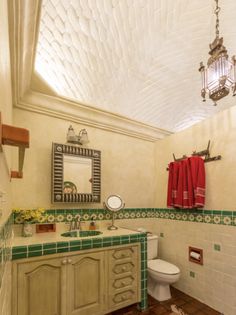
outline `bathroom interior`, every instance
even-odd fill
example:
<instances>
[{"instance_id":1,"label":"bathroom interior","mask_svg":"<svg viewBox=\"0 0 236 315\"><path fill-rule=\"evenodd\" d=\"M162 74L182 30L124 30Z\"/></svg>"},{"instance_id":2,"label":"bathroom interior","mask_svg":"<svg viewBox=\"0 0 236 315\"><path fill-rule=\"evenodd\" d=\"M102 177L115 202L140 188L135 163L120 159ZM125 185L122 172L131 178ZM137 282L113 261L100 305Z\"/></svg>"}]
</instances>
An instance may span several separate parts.
<instances>
[{"instance_id":1,"label":"bathroom interior","mask_svg":"<svg viewBox=\"0 0 236 315\"><path fill-rule=\"evenodd\" d=\"M123 311L124 307L134 304L137 314L215 314L236 315L236 216L234 195L236 184L235 168L236 158L236 101L231 92L215 103L207 96L206 103L201 100L201 75L198 69L201 61L207 64L209 45L215 37L215 6L217 1L157 0L97 0L91 1L41 0L0 0L0 110L1 114L0 187L0 315L101 315L120 311L116 314L136 314ZM176 159L206 150L209 158L214 158L205 164L205 206L190 209L166 206L170 163ZM149 304L147 294L151 282L147 268L149 235L157 236L158 258L176 268L178 276L171 285L173 289L204 304L206 308L181 311L148 313ZM55 195L57 174L55 153L52 147L59 144L59 155L64 157L60 150L74 150L82 156L90 156L93 164L99 154L98 169L93 165L91 185L94 189L91 198L64 192ZM131 279L135 279L135 297L128 302L129 295L112 295L112 273L119 264L112 269L114 259L120 261L123 256L128 267L135 264L135 272ZM220 1L220 33L230 56L236 52L236 31L234 24L236 5L234 0ZM13 209L45 209L45 218L33 225L33 237L22 237L23 221L13 213ZM71 223L79 223L81 231L96 231L103 234L81 237L60 235L74 228ZM74 144L67 141L71 129L79 137L84 130L89 141ZM109 196L114 196L121 202L119 211L111 212L107 203ZM79 284L82 295L79 300L68 289ZM96 277L99 271L99 284L88 286L92 276ZM131 286L129 282L121 282L127 293ZM91 273L83 272L90 263ZM109 229L114 214L114 229ZM86 301L86 307L80 307L81 301ZM74 282L70 263L74 266Z\"/></svg>"}]
</instances>

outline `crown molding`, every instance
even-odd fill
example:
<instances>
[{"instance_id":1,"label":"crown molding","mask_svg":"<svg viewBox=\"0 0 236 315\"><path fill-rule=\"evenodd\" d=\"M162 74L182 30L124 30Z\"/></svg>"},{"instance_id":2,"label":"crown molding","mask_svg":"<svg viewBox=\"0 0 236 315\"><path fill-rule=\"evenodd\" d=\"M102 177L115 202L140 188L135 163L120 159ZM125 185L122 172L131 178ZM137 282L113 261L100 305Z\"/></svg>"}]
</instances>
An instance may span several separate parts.
<instances>
[{"instance_id":1,"label":"crown molding","mask_svg":"<svg viewBox=\"0 0 236 315\"><path fill-rule=\"evenodd\" d=\"M153 142L171 134L170 132L147 125L146 124L129 119L120 115L115 114L76 102L71 100L67 100L60 97L50 96L31 90L24 94L24 97L15 104L15 107L26 110L61 119L68 120L68 121L82 124L113 132L118 133Z\"/></svg>"},{"instance_id":2,"label":"crown molding","mask_svg":"<svg viewBox=\"0 0 236 315\"><path fill-rule=\"evenodd\" d=\"M48 95L38 91L32 90L32 81L34 69L34 60L39 27L42 0L9 0L8 4L9 8L10 47L11 53L12 76L13 96L13 103L14 107L45 115L78 123L129 136L153 142L171 134L169 131L150 126L146 124L115 114L84 104L63 98L63 97Z\"/></svg>"}]
</instances>

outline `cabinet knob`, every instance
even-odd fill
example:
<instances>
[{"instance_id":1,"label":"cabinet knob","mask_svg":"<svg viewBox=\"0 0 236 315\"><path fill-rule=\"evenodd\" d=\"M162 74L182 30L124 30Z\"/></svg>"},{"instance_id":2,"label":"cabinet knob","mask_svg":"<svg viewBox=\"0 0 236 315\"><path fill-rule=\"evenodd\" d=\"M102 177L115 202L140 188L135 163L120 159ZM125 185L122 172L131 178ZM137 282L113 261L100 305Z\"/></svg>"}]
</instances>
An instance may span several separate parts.
<instances>
[{"instance_id":1,"label":"cabinet knob","mask_svg":"<svg viewBox=\"0 0 236 315\"><path fill-rule=\"evenodd\" d=\"M123 280L121 283L122 286L125 286L125 282Z\"/></svg>"},{"instance_id":2,"label":"cabinet knob","mask_svg":"<svg viewBox=\"0 0 236 315\"><path fill-rule=\"evenodd\" d=\"M126 267L122 267L122 271L126 271Z\"/></svg>"},{"instance_id":3,"label":"cabinet knob","mask_svg":"<svg viewBox=\"0 0 236 315\"><path fill-rule=\"evenodd\" d=\"M65 265L67 264L67 259L63 259L65 260L62 260L62 264Z\"/></svg>"},{"instance_id":4,"label":"cabinet knob","mask_svg":"<svg viewBox=\"0 0 236 315\"><path fill-rule=\"evenodd\" d=\"M72 262L72 261L69 257L68 262L70 265Z\"/></svg>"}]
</instances>

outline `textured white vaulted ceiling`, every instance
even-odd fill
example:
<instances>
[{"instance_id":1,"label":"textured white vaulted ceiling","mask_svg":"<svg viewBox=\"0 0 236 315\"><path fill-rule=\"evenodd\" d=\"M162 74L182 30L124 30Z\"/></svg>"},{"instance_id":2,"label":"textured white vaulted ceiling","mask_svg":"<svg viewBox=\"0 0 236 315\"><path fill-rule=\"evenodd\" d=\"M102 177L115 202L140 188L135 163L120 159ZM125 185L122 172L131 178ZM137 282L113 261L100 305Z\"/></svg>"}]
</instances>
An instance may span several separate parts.
<instances>
[{"instance_id":1,"label":"textured white vaulted ceiling","mask_svg":"<svg viewBox=\"0 0 236 315\"><path fill-rule=\"evenodd\" d=\"M214 108L211 101L202 104L200 95L201 83L198 70L200 61L206 62L208 58L209 44L215 38L215 18L213 14L215 1L209 0L44 0L42 6L40 29L35 61L35 69L50 86L61 96L139 121L143 122L149 125L175 132L186 128L206 118L223 109L236 104L236 99L230 95L219 101L218 106ZM236 0L218 1L221 8L220 17L220 33L224 38L224 42L230 57L236 53L236 29L235 25L236 7Z\"/></svg>"}]
</instances>

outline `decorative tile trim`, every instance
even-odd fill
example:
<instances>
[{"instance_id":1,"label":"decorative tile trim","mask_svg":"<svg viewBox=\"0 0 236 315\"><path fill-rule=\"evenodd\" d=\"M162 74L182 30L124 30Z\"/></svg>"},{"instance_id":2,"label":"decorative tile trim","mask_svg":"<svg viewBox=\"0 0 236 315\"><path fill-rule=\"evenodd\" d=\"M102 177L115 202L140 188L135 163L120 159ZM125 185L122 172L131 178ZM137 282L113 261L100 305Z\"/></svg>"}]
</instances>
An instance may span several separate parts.
<instances>
[{"instance_id":1,"label":"decorative tile trim","mask_svg":"<svg viewBox=\"0 0 236 315\"><path fill-rule=\"evenodd\" d=\"M200 223L223 225L227 225L236 226L236 211L218 210L210 210L196 209L192 210L186 209L153 208L152 208L126 208L114 214L116 220L123 219L151 218L157 218L173 220L186 221ZM53 210L46 210L46 216L41 219L38 223L67 222L73 221L73 217L78 218L83 221L90 221L93 215L93 220L99 221L100 220L111 220L111 214L108 210L100 209L55 209ZM21 224L22 222L20 218L14 213L14 224Z\"/></svg>"},{"instance_id":2,"label":"decorative tile trim","mask_svg":"<svg viewBox=\"0 0 236 315\"><path fill-rule=\"evenodd\" d=\"M11 249L12 229L13 217L11 214L8 219L5 223L4 225L0 226L0 288L1 288L3 276L4 274L6 263L11 260Z\"/></svg>"},{"instance_id":3,"label":"decorative tile trim","mask_svg":"<svg viewBox=\"0 0 236 315\"><path fill-rule=\"evenodd\" d=\"M110 237L104 237L80 239L76 240L61 242L50 243L29 245L27 246L14 246L12 249L12 260L42 256L50 254L54 254L58 253L78 251L87 249L98 248L103 248L116 245L130 244L139 242L141 246L141 301L138 307L142 310L145 310L147 307L147 238L146 233L137 233L139 234L126 235Z\"/></svg>"}]
</instances>

